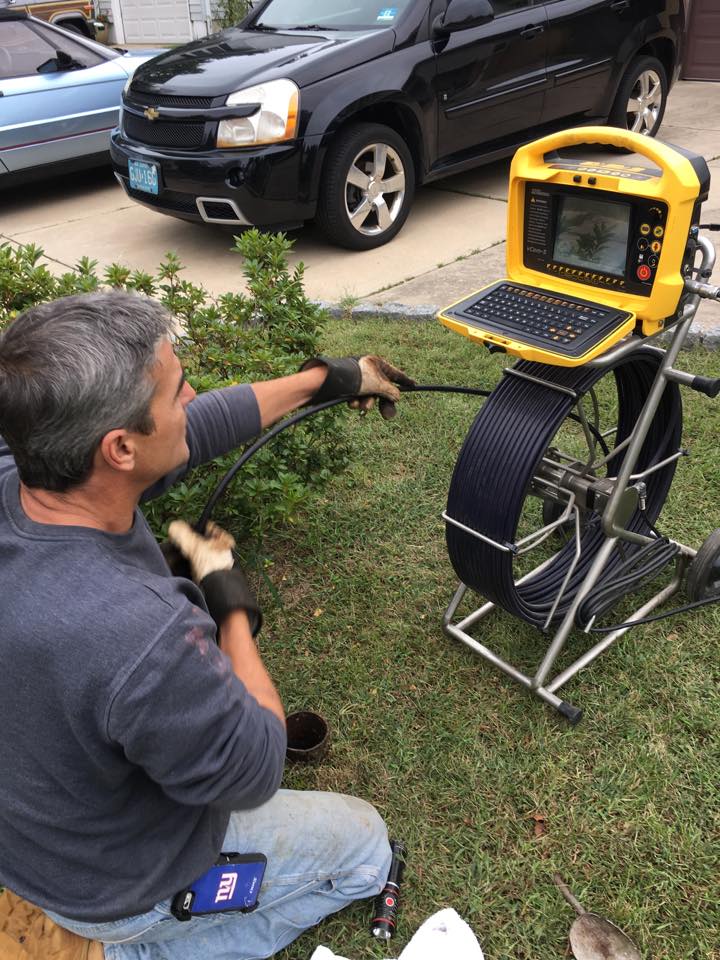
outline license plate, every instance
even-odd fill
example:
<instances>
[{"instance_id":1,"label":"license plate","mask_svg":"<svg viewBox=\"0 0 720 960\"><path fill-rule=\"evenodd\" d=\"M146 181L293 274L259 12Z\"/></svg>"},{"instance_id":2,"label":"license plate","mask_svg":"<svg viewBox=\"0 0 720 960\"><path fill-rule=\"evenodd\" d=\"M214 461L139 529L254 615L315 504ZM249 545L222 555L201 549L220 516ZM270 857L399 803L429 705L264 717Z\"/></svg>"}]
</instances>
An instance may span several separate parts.
<instances>
[{"instance_id":1,"label":"license plate","mask_svg":"<svg viewBox=\"0 0 720 960\"><path fill-rule=\"evenodd\" d=\"M159 168L157 164L130 159L128 162L130 187L133 189L155 195L159 195Z\"/></svg>"}]
</instances>

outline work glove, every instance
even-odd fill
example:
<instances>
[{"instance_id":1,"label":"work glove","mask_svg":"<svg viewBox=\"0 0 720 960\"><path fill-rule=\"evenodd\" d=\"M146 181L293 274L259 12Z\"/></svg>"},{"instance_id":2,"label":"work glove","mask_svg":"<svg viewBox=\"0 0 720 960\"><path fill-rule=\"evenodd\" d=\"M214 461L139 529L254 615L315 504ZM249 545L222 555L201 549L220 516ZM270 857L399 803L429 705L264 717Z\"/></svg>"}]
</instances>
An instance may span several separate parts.
<instances>
[{"instance_id":1,"label":"work glove","mask_svg":"<svg viewBox=\"0 0 720 960\"><path fill-rule=\"evenodd\" d=\"M368 411L373 407L376 397L379 398L379 412L384 419L392 419L396 413L395 403L400 399L400 391L397 385L409 387L414 386L415 382L399 369L380 357L372 355L358 357L330 358L322 356L310 359L302 365L301 370L310 369L324 364L328 371L325 381L312 397L311 402L315 404L345 396L354 397L349 406L360 409L363 413Z\"/></svg>"},{"instance_id":2,"label":"work glove","mask_svg":"<svg viewBox=\"0 0 720 960\"><path fill-rule=\"evenodd\" d=\"M183 520L176 520L171 523L168 529L169 542L189 564L191 577L203 592L208 609L218 628L232 610L243 609L247 613L253 637L258 634L262 625L262 612L242 570L236 566L233 551L236 542L230 533L211 521L207 524L206 535L199 533Z\"/></svg>"}]
</instances>

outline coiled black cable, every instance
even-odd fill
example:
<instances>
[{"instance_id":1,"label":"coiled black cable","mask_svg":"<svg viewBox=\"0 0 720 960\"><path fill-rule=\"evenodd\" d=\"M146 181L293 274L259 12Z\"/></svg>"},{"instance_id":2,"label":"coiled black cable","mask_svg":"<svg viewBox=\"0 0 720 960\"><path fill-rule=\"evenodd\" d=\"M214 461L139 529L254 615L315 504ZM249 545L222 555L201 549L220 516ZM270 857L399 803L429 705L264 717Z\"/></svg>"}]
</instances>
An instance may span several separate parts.
<instances>
[{"instance_id":1,"label":"coiled black cable","mask_svg":"<svg viewBox=\"0 0 720 960\"><path fill-rule=\"evenodd\" d=\"M633 431L661 364L663 353L651 347L643 347L606 368L581 367L563 368L520 360L513 369L542 382L531 381L510 374L503 378L481 409L461 449L450 485L446 512L453 519L501 544L513 545L528 487L548 446L576 402L611 370L616 382L619 415L614 443L618 447ZM445 531L450 560L460 581L521 619L541 628L545 625L575 554L575 542L569 542L542 571L516 587L512 551L503 551L448 523ZM667 384L635 467L640 473L674 453L680 445L682 423L682 408L678 384ZM553 623L565 614L605 538L598 514L591 516L581 537L581 554L553 616ZM647 493L645 511L636 510L626 527L634 532L649 534L666 498L677 466L673 460L646 478ZM626 452L622 449L607 462L608 475L617 475ZM624 558L615 553L609 560L602 579L611 575ZM625 549L629 555L638 549L631 545ZM574 396L554 388L568 388Z\"/></svg>"},{"instance_id":2,"label":"coiled black cable","mask_svg":"<svg viewBox=\"0 0 720 960\"><path fill-rule=\"evenodd\" d=\"M575 623L582 628L613 607L620 598L628 593L641 582L650 580L678 556L681 547L664 537L661 537L635 550L623 561L618 565L612 574L603 578L582 600L575 615Z\"/></svg>"}]
</instances>

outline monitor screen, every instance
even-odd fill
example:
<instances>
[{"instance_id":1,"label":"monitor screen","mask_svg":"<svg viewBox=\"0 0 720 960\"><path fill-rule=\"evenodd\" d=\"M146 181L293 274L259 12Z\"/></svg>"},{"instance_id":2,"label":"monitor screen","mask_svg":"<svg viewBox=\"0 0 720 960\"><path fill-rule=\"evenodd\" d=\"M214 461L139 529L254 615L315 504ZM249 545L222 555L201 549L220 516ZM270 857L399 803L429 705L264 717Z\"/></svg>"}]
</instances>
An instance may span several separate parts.
<instances>
[{"instance_id":1,"label":"monitor screen","mask_svg":"<svg viewBox=\"0 0 720 960\"><path fill-rule=\"evenodd\" d=\"M560 262L613 275L624 276L626 271L627 248L630 220L630 205L567 195L560 198L553 254L553 259Z\"/></svg>"}]
</instances>

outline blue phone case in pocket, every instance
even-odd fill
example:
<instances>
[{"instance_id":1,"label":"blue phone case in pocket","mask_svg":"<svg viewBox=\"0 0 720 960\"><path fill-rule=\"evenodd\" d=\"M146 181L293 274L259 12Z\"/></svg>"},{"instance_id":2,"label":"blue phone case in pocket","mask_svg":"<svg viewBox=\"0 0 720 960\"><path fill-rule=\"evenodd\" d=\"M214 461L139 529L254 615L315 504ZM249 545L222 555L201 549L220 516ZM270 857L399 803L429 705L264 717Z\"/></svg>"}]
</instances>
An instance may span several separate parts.
<instances>
[{"instance_id":1,"label":"blue phone case in pocket","mask_svg":"<svg viewBox=\"0 0 720 960\"><path fill-rule=\"evenodd\" d=\"M188 887L176 894L171 905L171 911L177 920L188 920L195 916L230 911L250 912L258 906L258 896L267 862L266 857L258 853L243 854L231 853L221 853L218 862Z\"/></svg>"}]
</instances>

